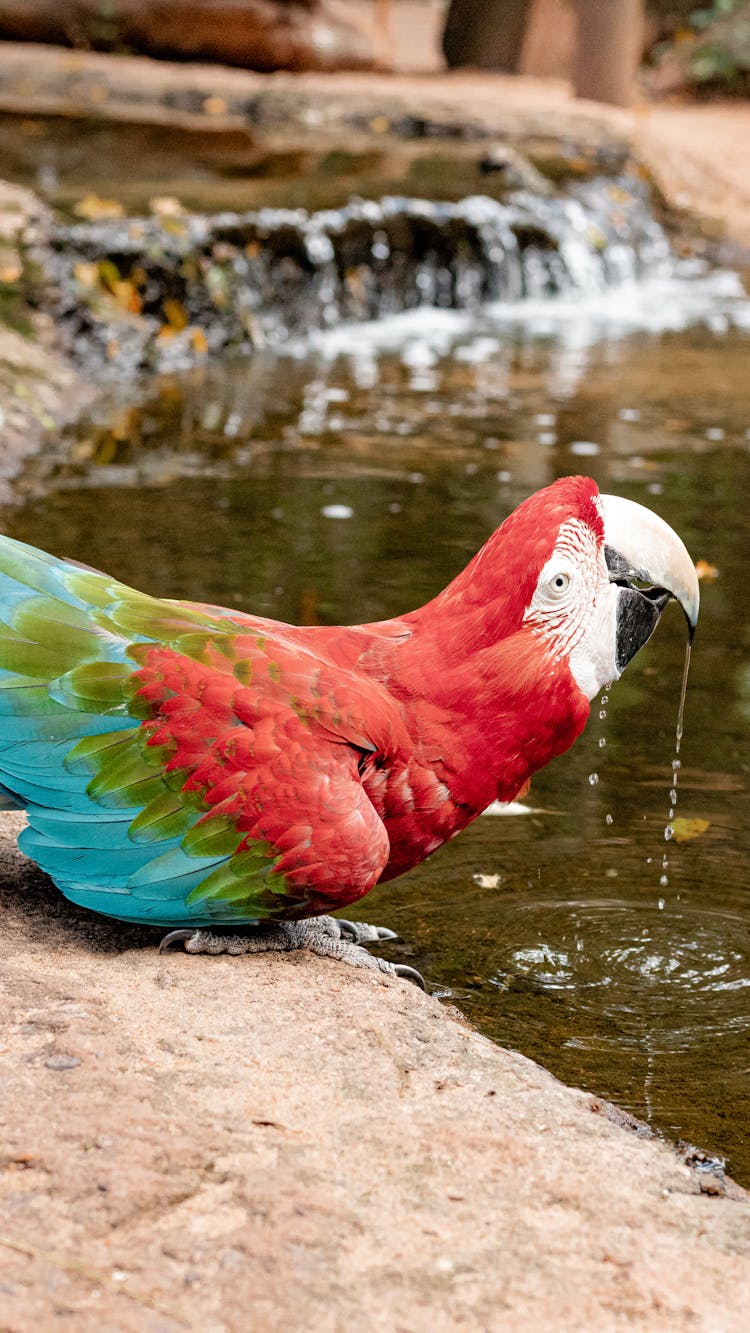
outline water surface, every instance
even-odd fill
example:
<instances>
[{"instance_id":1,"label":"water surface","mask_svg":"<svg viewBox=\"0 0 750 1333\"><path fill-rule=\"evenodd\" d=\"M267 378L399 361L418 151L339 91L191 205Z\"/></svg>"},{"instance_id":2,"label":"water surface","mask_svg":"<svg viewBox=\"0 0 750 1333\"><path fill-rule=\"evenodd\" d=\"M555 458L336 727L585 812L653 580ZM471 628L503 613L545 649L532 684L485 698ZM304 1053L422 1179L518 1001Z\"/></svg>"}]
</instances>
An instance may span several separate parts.
<instances>
[{"instance_id":1,"label":"water surface","mask_svg":"<svg viewBox=\"0 0 750 1333\"><path fill-rule=\"evenodd\" d=\"M228 603L295 621L358 621L396 614L429 598L455 574L509 510L531 491L572 470L590 472L601 486L657 508L709 569L688 691L677 815L709 821L700 837L668 845L668 885L660 885L685 630L676 608L613 690L605 709L596 701L586 736L534 780L526 816L483 818L414 873L371 894L358 914L398 929L405 943L392 951L447 991L484 1032L544 1063L561 1078L610 1098L671 1136L686 1138L729 1158L729 1170L750 1184L750 828L748 794L750 693L747 498L750 481L750 332L741 307L716 301L695 328L661 297L650 320L629 324L616 309L587 322L574 313L550 322L545 308L523 326L510 319L430 316L373 337L359 330L285 357L261 354L233 366L156 381L134 403L112 395L56 453L34 462L24 480L26 503L5 518L11 534L100 567L152 592Z\"/></svg>"}]
</instances>

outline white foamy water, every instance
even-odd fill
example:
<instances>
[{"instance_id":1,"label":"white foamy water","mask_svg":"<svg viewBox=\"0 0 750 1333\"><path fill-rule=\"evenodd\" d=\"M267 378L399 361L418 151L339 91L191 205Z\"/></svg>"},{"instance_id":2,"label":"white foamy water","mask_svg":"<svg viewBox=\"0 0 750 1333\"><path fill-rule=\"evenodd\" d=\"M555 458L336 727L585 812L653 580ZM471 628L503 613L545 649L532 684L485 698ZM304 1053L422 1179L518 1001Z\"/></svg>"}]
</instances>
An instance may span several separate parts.
<instances>
[{"instance_id":1,"label":"white foamy water","mask_svg":"<svg viewBox=\"0 0 750 1333\"><path fill-rule=\"evenodd\" d=\"M493 358L508 331L522 328L525 339L552 339L569 350L583 350L603 340L617 340L639 333L657 335L702 326L718 333L733 329L750 331L750 300L738 274L725 270L702 272L692 263L684 263L669 274L650 277L591 292L574 291L557 296L490 303L477 311L436 309L428 306L367 322L340 324L289 344L286 350L298 354L311 348L330 359L343 355L359 361L385 354L402 354L407 365L432 364L435 358L450 355L472 363Z\"/></svg>"}]
</instances>

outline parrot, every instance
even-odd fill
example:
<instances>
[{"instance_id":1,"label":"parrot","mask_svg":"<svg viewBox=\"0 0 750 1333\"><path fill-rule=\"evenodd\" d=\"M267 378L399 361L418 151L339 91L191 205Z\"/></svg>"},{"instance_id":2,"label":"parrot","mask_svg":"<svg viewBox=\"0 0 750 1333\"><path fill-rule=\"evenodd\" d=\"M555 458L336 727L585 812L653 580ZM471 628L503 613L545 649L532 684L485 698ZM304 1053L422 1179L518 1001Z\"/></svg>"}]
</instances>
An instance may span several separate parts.
<instances>
[{"instance_id":1,"label":"parrot","mask_svg":"<svg viewBox=\"0 0 750 1333\"><path fill-rule=\"evenodd\" d=\"M691 641L698 620L699 590L695 567L682 540L659 515L632 500L600 493L593 479L569 475L525 498L446 588L417 610L370 624L298 626L224 607L147 595L85 565L0 535L0 797L5 808L25 808L27 821L18 843L71 902L118 920L167 929L161 947L182 946L189 953L240 954L305 948L329 958L422 982L416 970L375 956L365 945L395 938L394 931L333 915L421 862L497 801L507 803L525 791L534 773L569 748L585 727L592 699L619 675L653 632L670 599L682 605Z\"/></svg>"}]
</instances>

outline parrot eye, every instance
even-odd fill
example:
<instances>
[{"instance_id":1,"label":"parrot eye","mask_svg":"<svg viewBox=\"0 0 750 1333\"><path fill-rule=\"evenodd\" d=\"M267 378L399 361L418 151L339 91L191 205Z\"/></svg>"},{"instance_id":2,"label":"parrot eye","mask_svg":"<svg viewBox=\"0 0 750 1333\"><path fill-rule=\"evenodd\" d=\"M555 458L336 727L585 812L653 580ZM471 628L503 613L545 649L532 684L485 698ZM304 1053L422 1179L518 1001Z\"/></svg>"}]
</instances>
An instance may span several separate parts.
<instances>
[{"instance_id":1,"label":"parrot eye","mask_svg":"<svg viewBox=\"0 0 750 1333\"><path fill-rule=\"evenodd\" d=\"M549 593L554 597L558 597L567 591L571 581L570 573L563 571L559 571L549 580L548 587Z\"/></svg>"}]
</instances>

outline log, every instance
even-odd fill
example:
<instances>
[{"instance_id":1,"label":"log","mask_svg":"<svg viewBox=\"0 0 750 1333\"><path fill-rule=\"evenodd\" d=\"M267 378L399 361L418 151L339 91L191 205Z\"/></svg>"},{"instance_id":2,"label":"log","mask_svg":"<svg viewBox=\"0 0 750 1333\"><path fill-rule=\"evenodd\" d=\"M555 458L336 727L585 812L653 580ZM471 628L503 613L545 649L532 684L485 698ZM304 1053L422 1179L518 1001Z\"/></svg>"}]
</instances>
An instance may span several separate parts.
<instances>
[{"instance_id":1,"label":"log","mask_svg":"<svg viewBox=\"0 0 750 1333\"><path fill-rule=\"evenodd\" d=\"M374 61L370 42L359 30L327 12L323 0L110 0L106 6L95 0L0 0L0 39L43 43L103 51L130 50L160 58L196 61L213 61L265 72L372 68Z\"/></svg>"}]
</instances>

